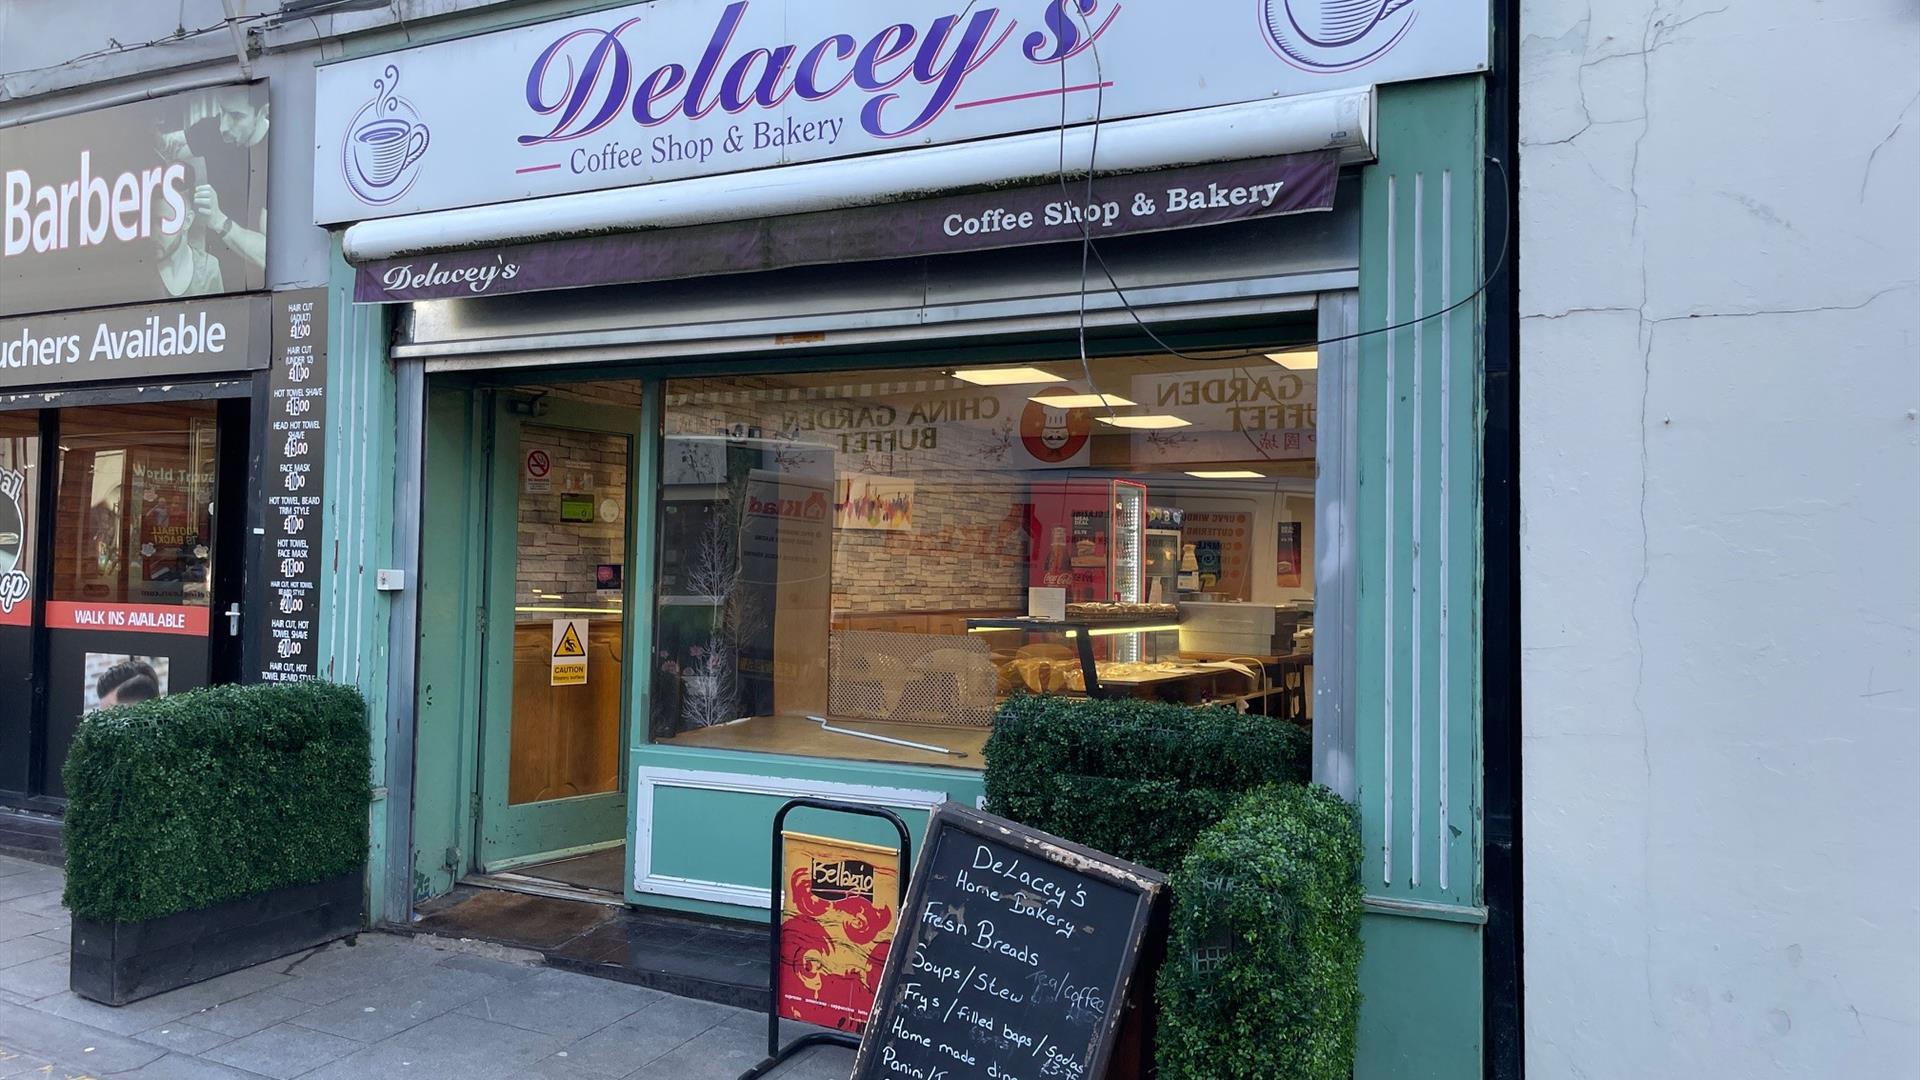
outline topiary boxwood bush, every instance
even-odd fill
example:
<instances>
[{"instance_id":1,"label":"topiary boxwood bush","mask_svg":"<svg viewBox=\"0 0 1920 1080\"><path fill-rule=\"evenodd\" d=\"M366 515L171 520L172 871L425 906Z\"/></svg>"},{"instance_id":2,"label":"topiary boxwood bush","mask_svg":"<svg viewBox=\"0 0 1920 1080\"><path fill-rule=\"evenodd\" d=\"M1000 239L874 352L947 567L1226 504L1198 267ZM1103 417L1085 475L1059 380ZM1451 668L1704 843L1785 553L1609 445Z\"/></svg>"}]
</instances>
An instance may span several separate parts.
<instances>
[{"instance_id":1,"label":"topiary boxwood bush","mask_svg":"<svg viewBox=\"0 0 1920 1080\"><path fill-rule=\"evenodd\" d=\"M1222 708L1200 708L1130 699L1093 701L1055 696L1021 695L1001 706L985 750L985 785L989 811L1144 865L1165 870L1175 869L1200 833L1221 819L1246 791L1277 782L1305 783L1310 773L1311 737L1306 731L1286 721Z\"/></svg>"},{"instance_id":2,"label":"topiary boxwood bush","mask_svg":"<svg viewBox=\"0 0 1920 1080\"><path fill-rule=\"evenodd\" d=\"M1168 953L1158 984L1157 1056L1160 1080L1348 1080L1353 1065L1359 1003L1358 970L1361 954L1361 839L1352 808L1323 786L1278 785L1249 794L1220 823L1203 833L1173 878L1174 907Z\"/></svg>"},{"instance_id":3,"label":"topiary boxwood bush","mask_svg":"<svg viewBox=\"0 0 1920 1080\"><path fill-rule=\"evenodd\" d=\"M362 868L367 860L370 749L365 702L351 687L313 681L252 686L222 686L95 712L82 720L62 772L70 800L65 819L66 903L75 915L102 921L142 921L291 885L314 883Z\"/></svg>"}]
</instances>

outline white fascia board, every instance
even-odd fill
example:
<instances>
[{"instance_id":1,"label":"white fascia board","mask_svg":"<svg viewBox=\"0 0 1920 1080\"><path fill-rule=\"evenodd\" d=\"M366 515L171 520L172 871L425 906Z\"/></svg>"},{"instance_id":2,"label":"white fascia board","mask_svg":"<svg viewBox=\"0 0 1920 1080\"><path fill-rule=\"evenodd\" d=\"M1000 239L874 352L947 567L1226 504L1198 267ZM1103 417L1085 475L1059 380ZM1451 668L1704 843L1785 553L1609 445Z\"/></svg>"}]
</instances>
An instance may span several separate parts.
<instances>
[{"instance_id":1,"label":"white fascia board","mask_svg":"<svg viewBox=\"0 0 1920 1080\"><path fill-rule=\"evenodd\" d=\"M625 232L777 216L901 201L953 190L1023 181L1046 182L1058 177L1063 156L1070 172L1083 169L1094 148L1094 126L1081 126L893 152L360 222L345 230L342 249L352 263L420 253L612 232ZM1097 171L1119 173L1328 149L1338 150L1344 162L1375 160L1374 89L1363 87L1109 122L1099 125Z\"/></svg>"}]
</instances>

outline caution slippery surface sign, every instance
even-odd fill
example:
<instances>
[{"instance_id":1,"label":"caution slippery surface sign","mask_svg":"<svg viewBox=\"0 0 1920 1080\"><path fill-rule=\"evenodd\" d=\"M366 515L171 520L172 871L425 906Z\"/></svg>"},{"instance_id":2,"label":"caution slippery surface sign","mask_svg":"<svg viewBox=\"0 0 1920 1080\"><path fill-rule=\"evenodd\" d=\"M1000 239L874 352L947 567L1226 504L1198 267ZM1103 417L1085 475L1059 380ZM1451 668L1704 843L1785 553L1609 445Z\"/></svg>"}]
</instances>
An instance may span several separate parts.
<instances>
[{"instance_id":1,"label":"caution slippery surface sign","mask_svg":"<svg viewBox=\"0 0 1920 1080\"><path fill-rule=\"evenodd\" d=\"M583 618L571 619L556 619L552 621L552 640L550 678L550 686L586 685L588 670L587 646L588 642L588 621Z\"/></svg>"}]
</instances>

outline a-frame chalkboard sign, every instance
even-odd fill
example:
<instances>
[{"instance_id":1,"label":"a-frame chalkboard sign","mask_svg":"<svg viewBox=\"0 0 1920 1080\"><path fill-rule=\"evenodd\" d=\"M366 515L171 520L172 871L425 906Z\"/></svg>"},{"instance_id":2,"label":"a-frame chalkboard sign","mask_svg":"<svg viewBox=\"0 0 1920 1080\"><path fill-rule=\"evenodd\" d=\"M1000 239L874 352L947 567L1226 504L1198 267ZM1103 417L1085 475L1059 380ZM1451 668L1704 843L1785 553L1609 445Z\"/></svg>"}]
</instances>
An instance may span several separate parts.
<instances>
[{"instance_id":1,"label":"a-frame chalkboard sign","mask_svg":"<svg viewBox=\"0 0 1920 1080\"><path fill-rule=\"evenodd\" d=\"M933 811L870 1022L856 1058L852 1080L1096 1080L1104 1076L1132 979L1167 881L1156 872L1003 819L947 802Z\"/></svg>"}]
</instances>

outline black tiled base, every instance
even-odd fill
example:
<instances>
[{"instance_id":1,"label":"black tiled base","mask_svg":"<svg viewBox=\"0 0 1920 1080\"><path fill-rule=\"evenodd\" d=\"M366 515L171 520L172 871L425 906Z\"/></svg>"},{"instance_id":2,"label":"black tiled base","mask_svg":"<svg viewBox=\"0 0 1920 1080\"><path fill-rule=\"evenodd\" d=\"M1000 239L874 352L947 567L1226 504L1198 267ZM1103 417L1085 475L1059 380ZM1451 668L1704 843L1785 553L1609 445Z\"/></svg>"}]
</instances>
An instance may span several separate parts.
<instances>
[{"instance_id":1,"label":"black tiled base","mask_svg":"<svg viewBox=\"0 0 1920 1080\"><path fill-rule=\"evenodd\" d=\"M61 821L54 817L0 808L0 854L16 857L56 867L64 866L64 853Z\"/></svg>"},{"instance_id":2,"label":"black tiled base","mask_svg":"<svg viewBox=\"0 0 1920 1080\"><path fill-rule=\"evenodd\" d=\"M356 870L324 881L281 888L198 909L138 922L103 922L76 915L71 934L70 985L75 994L103 1004L119 1006L326 943L358 932L364 926L364 872Z\"/></svg>"},{"instance_id":3,"label":"black tiled base","mask_svg":"<svg viewBox=\"0 0 1920 1080\"><path fill-rule=\"evenodd\" d=\"M418 933L478 939L538 951L553 966L648 987L678 995L761 1011L768 1005L767 932L762 926L462 886L420 907L420 919L402 929Z\"/></svg>"}]
</instances>

